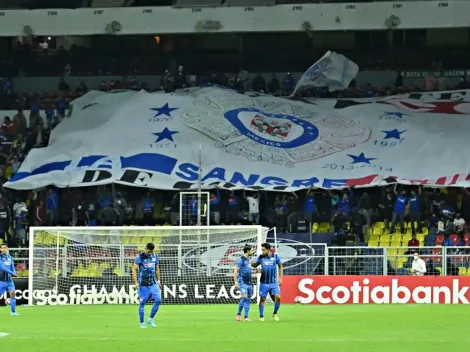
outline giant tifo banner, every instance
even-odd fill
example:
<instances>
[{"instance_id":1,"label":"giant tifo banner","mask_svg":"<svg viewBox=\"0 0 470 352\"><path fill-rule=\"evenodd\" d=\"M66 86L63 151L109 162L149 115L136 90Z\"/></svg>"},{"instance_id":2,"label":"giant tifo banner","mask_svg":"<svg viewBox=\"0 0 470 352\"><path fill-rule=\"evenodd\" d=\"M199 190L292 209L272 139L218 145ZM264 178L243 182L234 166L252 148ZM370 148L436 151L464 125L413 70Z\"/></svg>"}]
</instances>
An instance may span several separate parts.
<instances>
[{"instance_id":1,"label":"giant tifo banner","mask_svg":"<svg viewBox=\"0 0 470 352\"><path fill-rule=\"evenodd\" d=\"M54 184L60 187L95 185L114 183L160 189L179 189L196 188L200 170L203 188L261 189L289 191L312 187L341 188L353 186L384 185L392 182L446 186L470 186L469 169L470 91L439 92L364 99L292 99L261 95L241 95L231 90L214 87L188 89L170 94L126 91L113 93L91 92L73 102L73 113L55 128L48 147L32 150L16 175L5 186L15 189L29 189Z\"/></svg>"},{"instance_id":2,"label":"giant tifo banner","mask_svg":"<svg viewBox=\"0 0 470 352\"><path fill-rule=\"evenodd\" d=\"M281 288L281 297L284 304L383 304L470 304L470 277L455 277L431 276L415 277L393 276L285 276ZM27 304L31 294L34 296L34 305L71 305L94 304L139 304L138 294L129 277L103 277L101 278L88 278L60 279L57 286L54 279L47 279L49 284L45 286L51 289L34 290L32 294L28 288L28 280L24 278L15 279L17 304ZM233 280L230 276L198 277L166 277L162 293L162 304L237 304L240 297L239 291L233 285ZM51 290L55 287L59 287L58 291Z\"/></svg>"}]
</instances>

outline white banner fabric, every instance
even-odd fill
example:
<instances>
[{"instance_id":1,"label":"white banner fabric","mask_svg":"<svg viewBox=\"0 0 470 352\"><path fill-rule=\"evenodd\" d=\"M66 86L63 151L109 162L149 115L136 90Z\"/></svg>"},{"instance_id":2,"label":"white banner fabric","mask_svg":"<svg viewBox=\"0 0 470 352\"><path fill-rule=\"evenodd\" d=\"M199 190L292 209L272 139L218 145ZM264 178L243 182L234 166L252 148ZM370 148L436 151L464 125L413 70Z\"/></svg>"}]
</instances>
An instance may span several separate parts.
<instances>
[{"instance_id":1,"label":"white banner fabric","mask_svg":"<svg viewBox=\"0 0 470 352\"><path fill-rule=\"evenodd\" d=\"M199 146L202 150L202 186L211 189L216 184L223 188L291 191L315 186L321 188L341 188L355 186L384 185L388 183L421 184L444 186L465 186L469 184L468 176L470 164L469 142L470 120L470 91L418 93L380 98L353 99L295 100L264 95L241 95L231 90L214 87L190 89L170 94L126 91L113 93L91 92L73 102L73 113L53 130L49 147L31 150L18 173L5 186L15 189L33 189L53 184L60 187L97 185L113 183L159 189L187 189L197 187L199 167Z\"/></svg>"}]
</instances>

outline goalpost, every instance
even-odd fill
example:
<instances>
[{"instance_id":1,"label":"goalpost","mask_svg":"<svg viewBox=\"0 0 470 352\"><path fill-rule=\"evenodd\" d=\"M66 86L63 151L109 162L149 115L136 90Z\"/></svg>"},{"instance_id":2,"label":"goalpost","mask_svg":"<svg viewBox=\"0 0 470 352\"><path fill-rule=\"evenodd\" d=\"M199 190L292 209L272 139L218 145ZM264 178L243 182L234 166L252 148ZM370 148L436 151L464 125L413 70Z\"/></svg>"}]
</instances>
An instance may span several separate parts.
<instances>
[{"instance_id":1,"label":"goalpost","mask_svg":"<svg viewBox=\"0 0 470 352\"><path fill-rule=\"evenodd\" d=\"M28 299L29 305L98 304L138 304L138 297L133 282L131 269L136 257L145 247L146 243L151 242L155 244L155 251L159 256L159 261L163 286L162 293L163 304L212 304L235 303L239 297L233 286L233 268L246 243L253 245L260 255L261 244L266 241L268 229L258 226L159 226L155 227L30 227L29 273L28 288L30 293ZM253 300L258 300L258 289L254 288ZM259 275L254 284L259 288Z\"/></svg>"}]
</instances>

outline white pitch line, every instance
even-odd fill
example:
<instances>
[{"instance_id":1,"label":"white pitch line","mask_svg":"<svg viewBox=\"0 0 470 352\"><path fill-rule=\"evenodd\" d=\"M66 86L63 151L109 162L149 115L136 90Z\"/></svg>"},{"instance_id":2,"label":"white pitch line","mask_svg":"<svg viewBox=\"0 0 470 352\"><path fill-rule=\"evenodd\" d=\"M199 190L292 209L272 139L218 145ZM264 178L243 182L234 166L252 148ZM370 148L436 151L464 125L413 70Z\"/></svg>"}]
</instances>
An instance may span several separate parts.
<instances>
[{"instance_id":1,"label":"white pitch line","mask_svg":"<svg viewBox=\"0 0 470 352\"><path fill-rule=\"evenodd\" d=\"M11 334L4 332L0 332L0 338L4 338L9 336Z\"/></svg>"},{"instance_id":2,"label":"white pitch line","mask_svg":"<svg viewBox=\"0 0 470 352\"><path fill-rule=\"evenodd\" d=\"M385 343L390 342L417 342L415 343L424 342L445 342L445 340L439 339L430 340L428 339L424 340L408 339L397 338L393 339L381 338L374 339L368 338L360 339L362 338L304 338L300 339L275 339L274 342L309 342L349 343L352 342L381 342ZM7 337L12 340L16 339L37 340L35 339L56 340L78 340L101 341L142 341L142 336L135 338L105 337L82 337L72 336L68 337L40 336L13 336L6 333L0 333L0 337ZM176 342L202 342L206 343L215 342L226 342L233 341L230 339L213 339L215 338L207 339L203 339L160 337L151 337L147 336L144 341L165 342L171 341ZM266 339L245 339L246 342L262 342Z\"/></svg>"}]
</instances>

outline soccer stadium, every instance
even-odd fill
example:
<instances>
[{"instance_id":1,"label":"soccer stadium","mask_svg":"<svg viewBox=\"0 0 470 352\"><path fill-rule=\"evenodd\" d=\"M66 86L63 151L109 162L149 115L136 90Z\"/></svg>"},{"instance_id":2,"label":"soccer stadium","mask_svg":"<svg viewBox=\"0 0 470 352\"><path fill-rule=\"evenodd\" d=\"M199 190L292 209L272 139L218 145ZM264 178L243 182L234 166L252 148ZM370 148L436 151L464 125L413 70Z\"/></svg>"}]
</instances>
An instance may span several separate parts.
<instances>
[{"instance_id":1,"label":"soccer stadium","mask_svg":"<svg viewBox=\"0 0 470 352\"><path fill-rule=\"evenodd\" d=\"M242 348L281 352L293 347L300 351L466 351L470 338L458 328L467 324L470 313L470 142L470 60L469 0L408 1L195 0L0 0L0 346L5 350L39 352L62 351L128 351L132 349L234 351Z\"/></svg>"}]
</instances>

